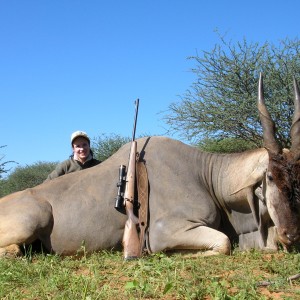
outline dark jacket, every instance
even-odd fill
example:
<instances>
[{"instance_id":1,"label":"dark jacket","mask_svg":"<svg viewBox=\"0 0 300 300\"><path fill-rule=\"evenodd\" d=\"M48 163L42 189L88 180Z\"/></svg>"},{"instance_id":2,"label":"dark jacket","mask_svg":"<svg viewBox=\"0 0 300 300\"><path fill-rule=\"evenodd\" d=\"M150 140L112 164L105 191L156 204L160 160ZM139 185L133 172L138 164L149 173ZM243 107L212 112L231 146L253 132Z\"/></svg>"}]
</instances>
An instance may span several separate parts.
<instances>
[{"instance_id":1,"label":"dark jacket","mask_svg":"<svg viewBox=\"0 0 300 300\"><path fill-rule=\"evenodd\" d=\"M102 162L98 160L93 158L87 161L83 164L80 162L76 160L75 160L72 155L70 158L62 162L56 166L55 170L50 173L45 181L47 181L63 175L66 174L73 172L78 171L92 167L97 165Z\"/></svg>"}]
</instances>

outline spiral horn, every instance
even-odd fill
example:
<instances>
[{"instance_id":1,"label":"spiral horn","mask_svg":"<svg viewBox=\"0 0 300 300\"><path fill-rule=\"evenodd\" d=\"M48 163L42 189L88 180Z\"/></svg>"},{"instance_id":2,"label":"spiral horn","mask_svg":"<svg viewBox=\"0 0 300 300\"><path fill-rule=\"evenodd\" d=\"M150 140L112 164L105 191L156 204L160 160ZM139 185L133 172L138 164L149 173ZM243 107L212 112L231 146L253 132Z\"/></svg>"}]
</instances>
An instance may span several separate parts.
<instances>
[{"instance_id":1,"label":"spiral horn","mask_svg":"<svg viewBox=\"0 0 300 300\"><path fill-rule=\"evenodd\" d=\"M281 152L281 148L277 142L275 138L275 125L266 107L264 98L263 83L263 77L261 72L259 77L258 92L258 106L259 114L263 130L263 136L264 146L267 150L273 154L277 154Z\"/></svg>"}]
</instances>

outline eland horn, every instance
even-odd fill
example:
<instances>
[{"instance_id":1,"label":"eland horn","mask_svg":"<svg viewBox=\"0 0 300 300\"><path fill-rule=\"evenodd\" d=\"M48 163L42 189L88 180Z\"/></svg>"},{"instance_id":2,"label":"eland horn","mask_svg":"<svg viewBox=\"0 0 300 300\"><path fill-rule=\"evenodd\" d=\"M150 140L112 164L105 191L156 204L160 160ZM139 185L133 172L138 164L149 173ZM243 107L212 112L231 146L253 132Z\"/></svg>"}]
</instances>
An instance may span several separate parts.
<instances>
[{"instance_id":1,"label":"eland horn","mask_svg":"<svg viewBox=\"0 0 300 300\"><path fill-rule=\"evenodd\" d=\"M294 76L293 80L294 88L294 113L291 127L290 131L291 143L291 151L294 155L295 159L298 160L300 156L300 95L298 85L296 80Z\"/></svg>"},{"instance_id":2,"label":"eland horn","mask_svg":"<svg viewBox=\"0 0 300 300\"><path fill-rule=\"evenodd\" d=\"M282 150L275 138L275 125L266 107L264 98L263 83L262 73L261 72L259 77L258 94L258 106L259 114L263 131L263 136L264 146L267 150L273 154L279 154Z\"/></svg>"}]
</instances>

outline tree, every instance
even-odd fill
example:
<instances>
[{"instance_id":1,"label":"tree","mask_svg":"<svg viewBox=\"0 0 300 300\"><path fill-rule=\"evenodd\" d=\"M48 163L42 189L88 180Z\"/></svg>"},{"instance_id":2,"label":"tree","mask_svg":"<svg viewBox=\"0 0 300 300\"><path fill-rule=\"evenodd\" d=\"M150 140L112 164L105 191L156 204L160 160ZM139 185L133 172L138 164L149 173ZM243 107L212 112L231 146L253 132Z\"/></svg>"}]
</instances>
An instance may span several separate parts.
<instances>
[{"instance_id":1,"label":"tree","mask_svg":"<svg viewBox=\"0 0 300 300\"><path fill-rule=\"evenodd\" d=\"M14 170L7 178L0 180L0 198L6 195L14 192L23 190L27 188L30 188L42 183L46 179L48 175L55 167L57 163L55 162L37 162L37 163L23 167L19 166L16 168Z\"/></svg>"},{"instance_id":2,"label":"tree","mask_svg":"<svg viewBox=\"0 0 300 300\"><path fill-rule=\"evenodd\" d=\"M5 174L11 169L8 169L6 168L9 163L17 163L13 161L3 161L3 160L5 156L6 155L2 155L1 157L0 155L0 180L3 176L3 174ZM5 146L0 146L0 148L3 148L7 146Z\"/></svg>"},{"instance_id":3,"label":"tree","mask_svg":"<svg viewBox=\"0 0 300 300\"><path fill-rule=\"evenodd\" d=\"M8 170L6 169L6 165L8 162L6 161L2 162L2 160L3 160L5 156L3 154L0 158L0 179L2 178L2 174L7 173Z\"/></svg>"},{"instance_id":4,"label":"tree","mask_svg":"<svg viewBox=\"0 0 300 300\"><path fill-rule=\"evenodd\" d=\"M255 144L241 139L236 138L216 139L209 139L207 138L200 141L197 146L202 150L205 151L209 152L226 153L234 153L241 152L252 149L257 148Z\"/></svg>"},{"instance_id":5,"label":"tree","mask_svg":"<svg viewBox=\"0 0 300 300\"><path fill-rule=\"evenodd\" d=\"M129 137L123 137L117 134L111 134L109 135L103 134L97 138L93 141L92 150L95 158L101 161L105 160L119 150L120 147L127 143L131 140Z\"/></svg>"},{"instance_id":6,"label":"tree","mask_svg":"<svg viewBox=\"0 0 300 300\"><path fill-rule=\"evenodd\" d=\"M293 76L299 79L300 61L300 41L287 39L280 41L279 46L266 42L262 45L255 43L248 43L245 38L242 42L233 43L225 41L224 37L220 37L221 43L216 45L211 52L202 51L201 55L193 56L189 58L196 62L196 67L191 70L198 78L187 91L180 98L181 102L171 104L168 109L168 114L163 118L170 127L170 133L176 132L186 139L198 143L208 138L217 140L229 138L235 138L251 142L260 148L262 140L262 133L256 105L259 72L263 72L264 77L265 97L269 111L277 126L277 135L279 143L284 147L290 147L289 132L292 118L294 97L293 92Z\"/></svg>"}]
</instances>

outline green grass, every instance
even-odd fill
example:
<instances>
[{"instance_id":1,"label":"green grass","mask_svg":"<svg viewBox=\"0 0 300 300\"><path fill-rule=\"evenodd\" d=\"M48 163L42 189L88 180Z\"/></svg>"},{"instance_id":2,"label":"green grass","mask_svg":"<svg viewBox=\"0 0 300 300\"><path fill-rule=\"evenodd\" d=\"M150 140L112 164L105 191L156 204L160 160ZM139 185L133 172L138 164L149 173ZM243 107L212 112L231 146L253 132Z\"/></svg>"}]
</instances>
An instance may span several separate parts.
<instances>
[{"instance_id":1,"label":"green grass","mask_svg":"<svg viewBox=\"0 0 300 300\"><path fill-rule=\"evenodd\" d=\"M167 255L163 253L146 256L138 260L124 261L121 253L104 251L89 256L64 258L56 255L35 254L15 259L0 259L0 299L83 299L87 300L102 299L236 299L300 299L300 279L288 280L290 276L300 273L300 253L264 253L257 251L244 252L234 251L231 256L223 256L188 258L178 254Z\"/></svg>"}]
</instances>

